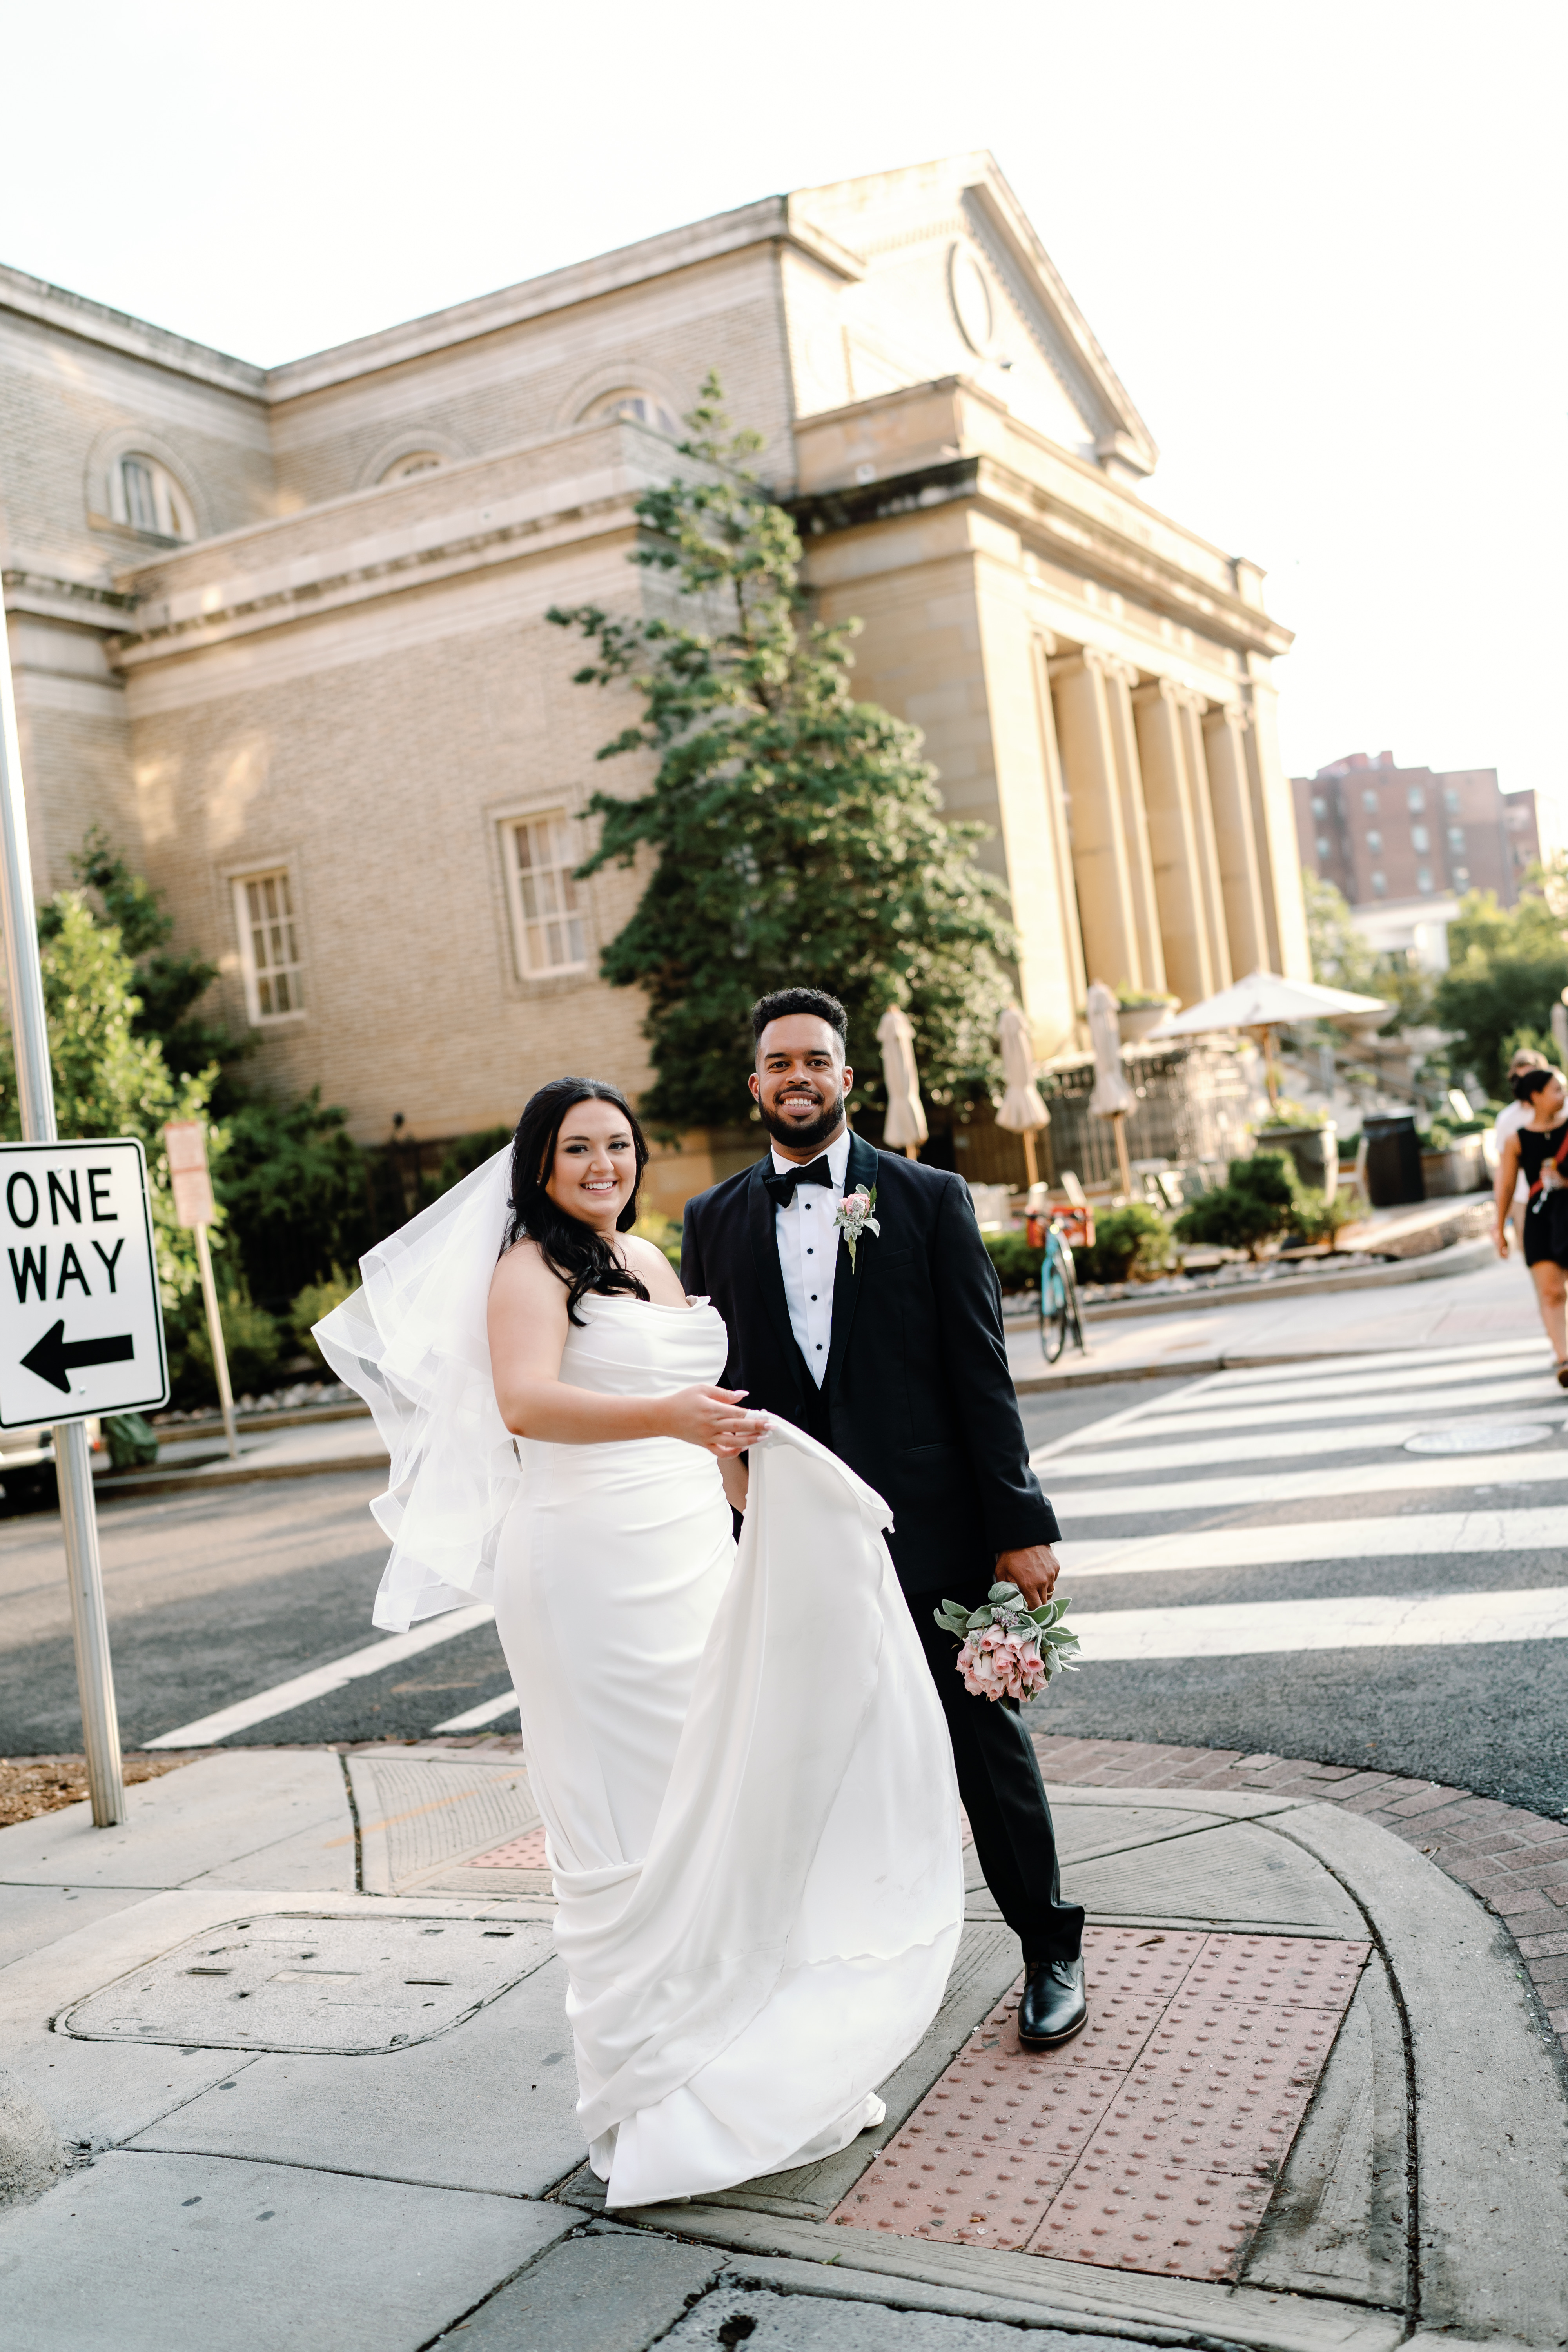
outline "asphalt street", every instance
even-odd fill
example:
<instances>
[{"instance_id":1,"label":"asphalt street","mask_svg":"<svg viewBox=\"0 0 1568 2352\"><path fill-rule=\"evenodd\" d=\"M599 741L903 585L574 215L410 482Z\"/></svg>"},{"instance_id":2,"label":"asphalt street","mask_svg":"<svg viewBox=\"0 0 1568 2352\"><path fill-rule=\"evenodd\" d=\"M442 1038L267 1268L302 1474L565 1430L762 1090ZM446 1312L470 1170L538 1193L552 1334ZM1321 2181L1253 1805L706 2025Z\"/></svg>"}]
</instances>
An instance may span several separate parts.
<instances>
[{"instance_id":1,"label":"asphalt street","mask_svg":"<svg viewBox=\"0 0 1568 2352\"><path fill-rule=\"evenodd\" d=\"M1542 1347L1508 1343L1268 1370L1111 1383L1024 1400L1029 1441L1064 1526L1065 1587L1086 1639L1084 1670L1058 1679L1031 1717L1054 1731L1309 1757L1419 1775L1554 1813L1568 1812L1568 1402L1552 1382ZM236 1707L250 1719L201 1739L259 1745L423 1737L476 1710L500 1731L518 1723L494 1626L435 1621L426 1647L382 1661L369 1612L385 1549L367 1511L374 1477L345 1473L102 1507L102 1542L122 1735L139 1747ZM41 1513L0 1523L0 1752L17 1755L74 1750L80 1738L57 1517ZM348 1662L341 1686L290 1694L291 1682ZM1533 1442L1514 1450L1483 1433L1526 1429ZM1411 1449L1473 1444L1470 1454Z\"/></svg>"}]
</instances>

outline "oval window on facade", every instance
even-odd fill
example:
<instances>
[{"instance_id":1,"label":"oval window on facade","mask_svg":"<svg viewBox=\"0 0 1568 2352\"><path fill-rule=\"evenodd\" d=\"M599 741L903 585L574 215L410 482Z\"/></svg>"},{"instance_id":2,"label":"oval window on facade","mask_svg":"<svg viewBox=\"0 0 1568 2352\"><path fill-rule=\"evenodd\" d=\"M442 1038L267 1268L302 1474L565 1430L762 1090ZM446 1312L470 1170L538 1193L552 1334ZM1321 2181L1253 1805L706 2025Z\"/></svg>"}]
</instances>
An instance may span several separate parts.
<instances>
[{"instance_id":1,"label":"oval window on facade","mask_svg":"<svg viewBox=\"0 0 1568 2352\"><path fill-rule=\"evenodd\" d=\"M976 256L965 246L954 244L949 257L949 285L953 314L964 341L976 354L984 357L990 352L995 335L995 310L988 276Z\"/></svg>"},{"instance_id":2,"label":"oval window on facade","mask_svg":"<svg viewBox=\"0 0 1568 2352\"><path fill-rule=\"evenodd\" d=\"M641 423L672 438L679 436L681 430L679 421L666 404L648 393L632 387L609 394L595 404L588 414L588 421L604 421L616 417L626 417Z\"/></svg>"},{"instance_id":3,"label":"oval window on facade","mask_svg":"<svg viewBox=\"0 0 1568 2352\"><path fill-rule=\"evenodd\" d=\"M439 468L445 463L440 454L431 450L417 450L401 457L384 471L380 478L381 484L390 484L407 480Z\"/></svg>"},{"instance_id":4,"label":"oval window on facade","mask_svg":"<svg viewBox=\"0 0 1568 2352\"><path fill-rule=\"evenodd\" d=\"M197 537L193 510L186 494L165 466L151 456L132 452L121 457L110 472L110 513L114 520L138 532L173 541L187 541Z\"/></svg>"}]
</instances>

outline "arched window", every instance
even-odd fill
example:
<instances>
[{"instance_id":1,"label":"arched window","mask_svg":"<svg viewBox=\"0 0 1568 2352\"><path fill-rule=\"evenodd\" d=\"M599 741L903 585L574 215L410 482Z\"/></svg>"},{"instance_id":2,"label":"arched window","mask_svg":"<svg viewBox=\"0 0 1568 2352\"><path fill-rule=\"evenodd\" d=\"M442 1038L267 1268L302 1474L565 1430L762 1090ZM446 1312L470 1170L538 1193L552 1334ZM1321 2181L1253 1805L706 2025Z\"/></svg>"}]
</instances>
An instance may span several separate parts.
<instances>
[{"instance_id":1,"label":"arched window","mask_svg":"<svg viewBox=\"0 0 1568 2352\"><path fill-rule=\"evenodd\" d=\"M114 520L135 531L174 541L192 541L197 536L191 504L181 486L159 460L142 453L125 453L116 462L110 473L110 510Z\"/></svg>"},{"instance_id":2,"label":"arched window","mask_svg":"<svg viewBox=\"0 0 1568 2352\"><path fill-rule=\"evenodd\" d=\"M411 452L399 457L383 472L379 479L383 485L404 481L439 468L445 461L439 453L427 449Z\"/></svg>"},{"instance_id":3,"label":"arched window","mask_svg":"<svg viewBox=\"0 0 1568 2352\"><path fill-rule=\"evenodd\" d=\"M629 388L614 392L598 400L589 412L590 421L603 421L620 416L630 418L672 438L680 436L681 428L678 420L668 407L650 394Z\"/></svg>"}]
</instances>

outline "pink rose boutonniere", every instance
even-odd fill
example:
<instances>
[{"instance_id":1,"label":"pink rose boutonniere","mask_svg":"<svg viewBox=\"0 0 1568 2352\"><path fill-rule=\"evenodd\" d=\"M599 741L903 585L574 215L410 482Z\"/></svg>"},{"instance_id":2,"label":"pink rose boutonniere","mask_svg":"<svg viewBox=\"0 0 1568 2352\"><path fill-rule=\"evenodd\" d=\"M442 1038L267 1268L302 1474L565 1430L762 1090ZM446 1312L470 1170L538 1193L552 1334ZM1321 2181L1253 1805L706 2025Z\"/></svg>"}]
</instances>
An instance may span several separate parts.
<instances>
[{"instance_id":1,"label":"pink rose boutonniere","mask_svg":"<svg viewBox=\"0 0 1568 2352\"><path fill-rule=\"evenodd\" d=\"M839 1203L835 1213L835 1225L843 1234L849 1255L852 1272L855 1268L857 1244L866 1231L879 1237L879 1225L875 1216L877 1190L874 1185L869 1192L858 1190L845 1197Z\"/></svg>"}]
</instances>

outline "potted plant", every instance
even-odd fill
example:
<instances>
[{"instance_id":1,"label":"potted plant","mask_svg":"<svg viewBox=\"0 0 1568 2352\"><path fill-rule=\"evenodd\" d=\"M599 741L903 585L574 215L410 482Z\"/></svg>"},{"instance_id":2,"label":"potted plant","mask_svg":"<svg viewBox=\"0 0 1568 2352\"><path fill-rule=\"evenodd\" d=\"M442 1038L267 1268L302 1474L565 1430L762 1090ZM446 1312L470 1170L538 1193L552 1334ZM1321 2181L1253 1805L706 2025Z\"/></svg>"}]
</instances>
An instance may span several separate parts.
<instances>
[{"instance_id":1,"label":"potted plant","mask_svg":"<svg viewBox=\"0 0 1568 2352\"><path fill-rule=\"evenodd\" d=\"M1172 994L1136 991L1123 983L1116 992L1119 1033L1123 1045L1141 1041L1157 1030L1178 1000Z\"/></svg>"},{"instance_id":2,"label":"potted plant","mask_svg":"<svg viewBox=\"0 0 1568 2352\"><path fill-rule=\"evenodd\" d=\"M1328 1114L1283 1098L1252 1128L1257 1145L1270 1151L1283 1150L1289 1153L1303 1184L1332 1200L1337 1188L1339 1171L1338 1141L1335 1123Z\"/></svg>"}]
</instances>

